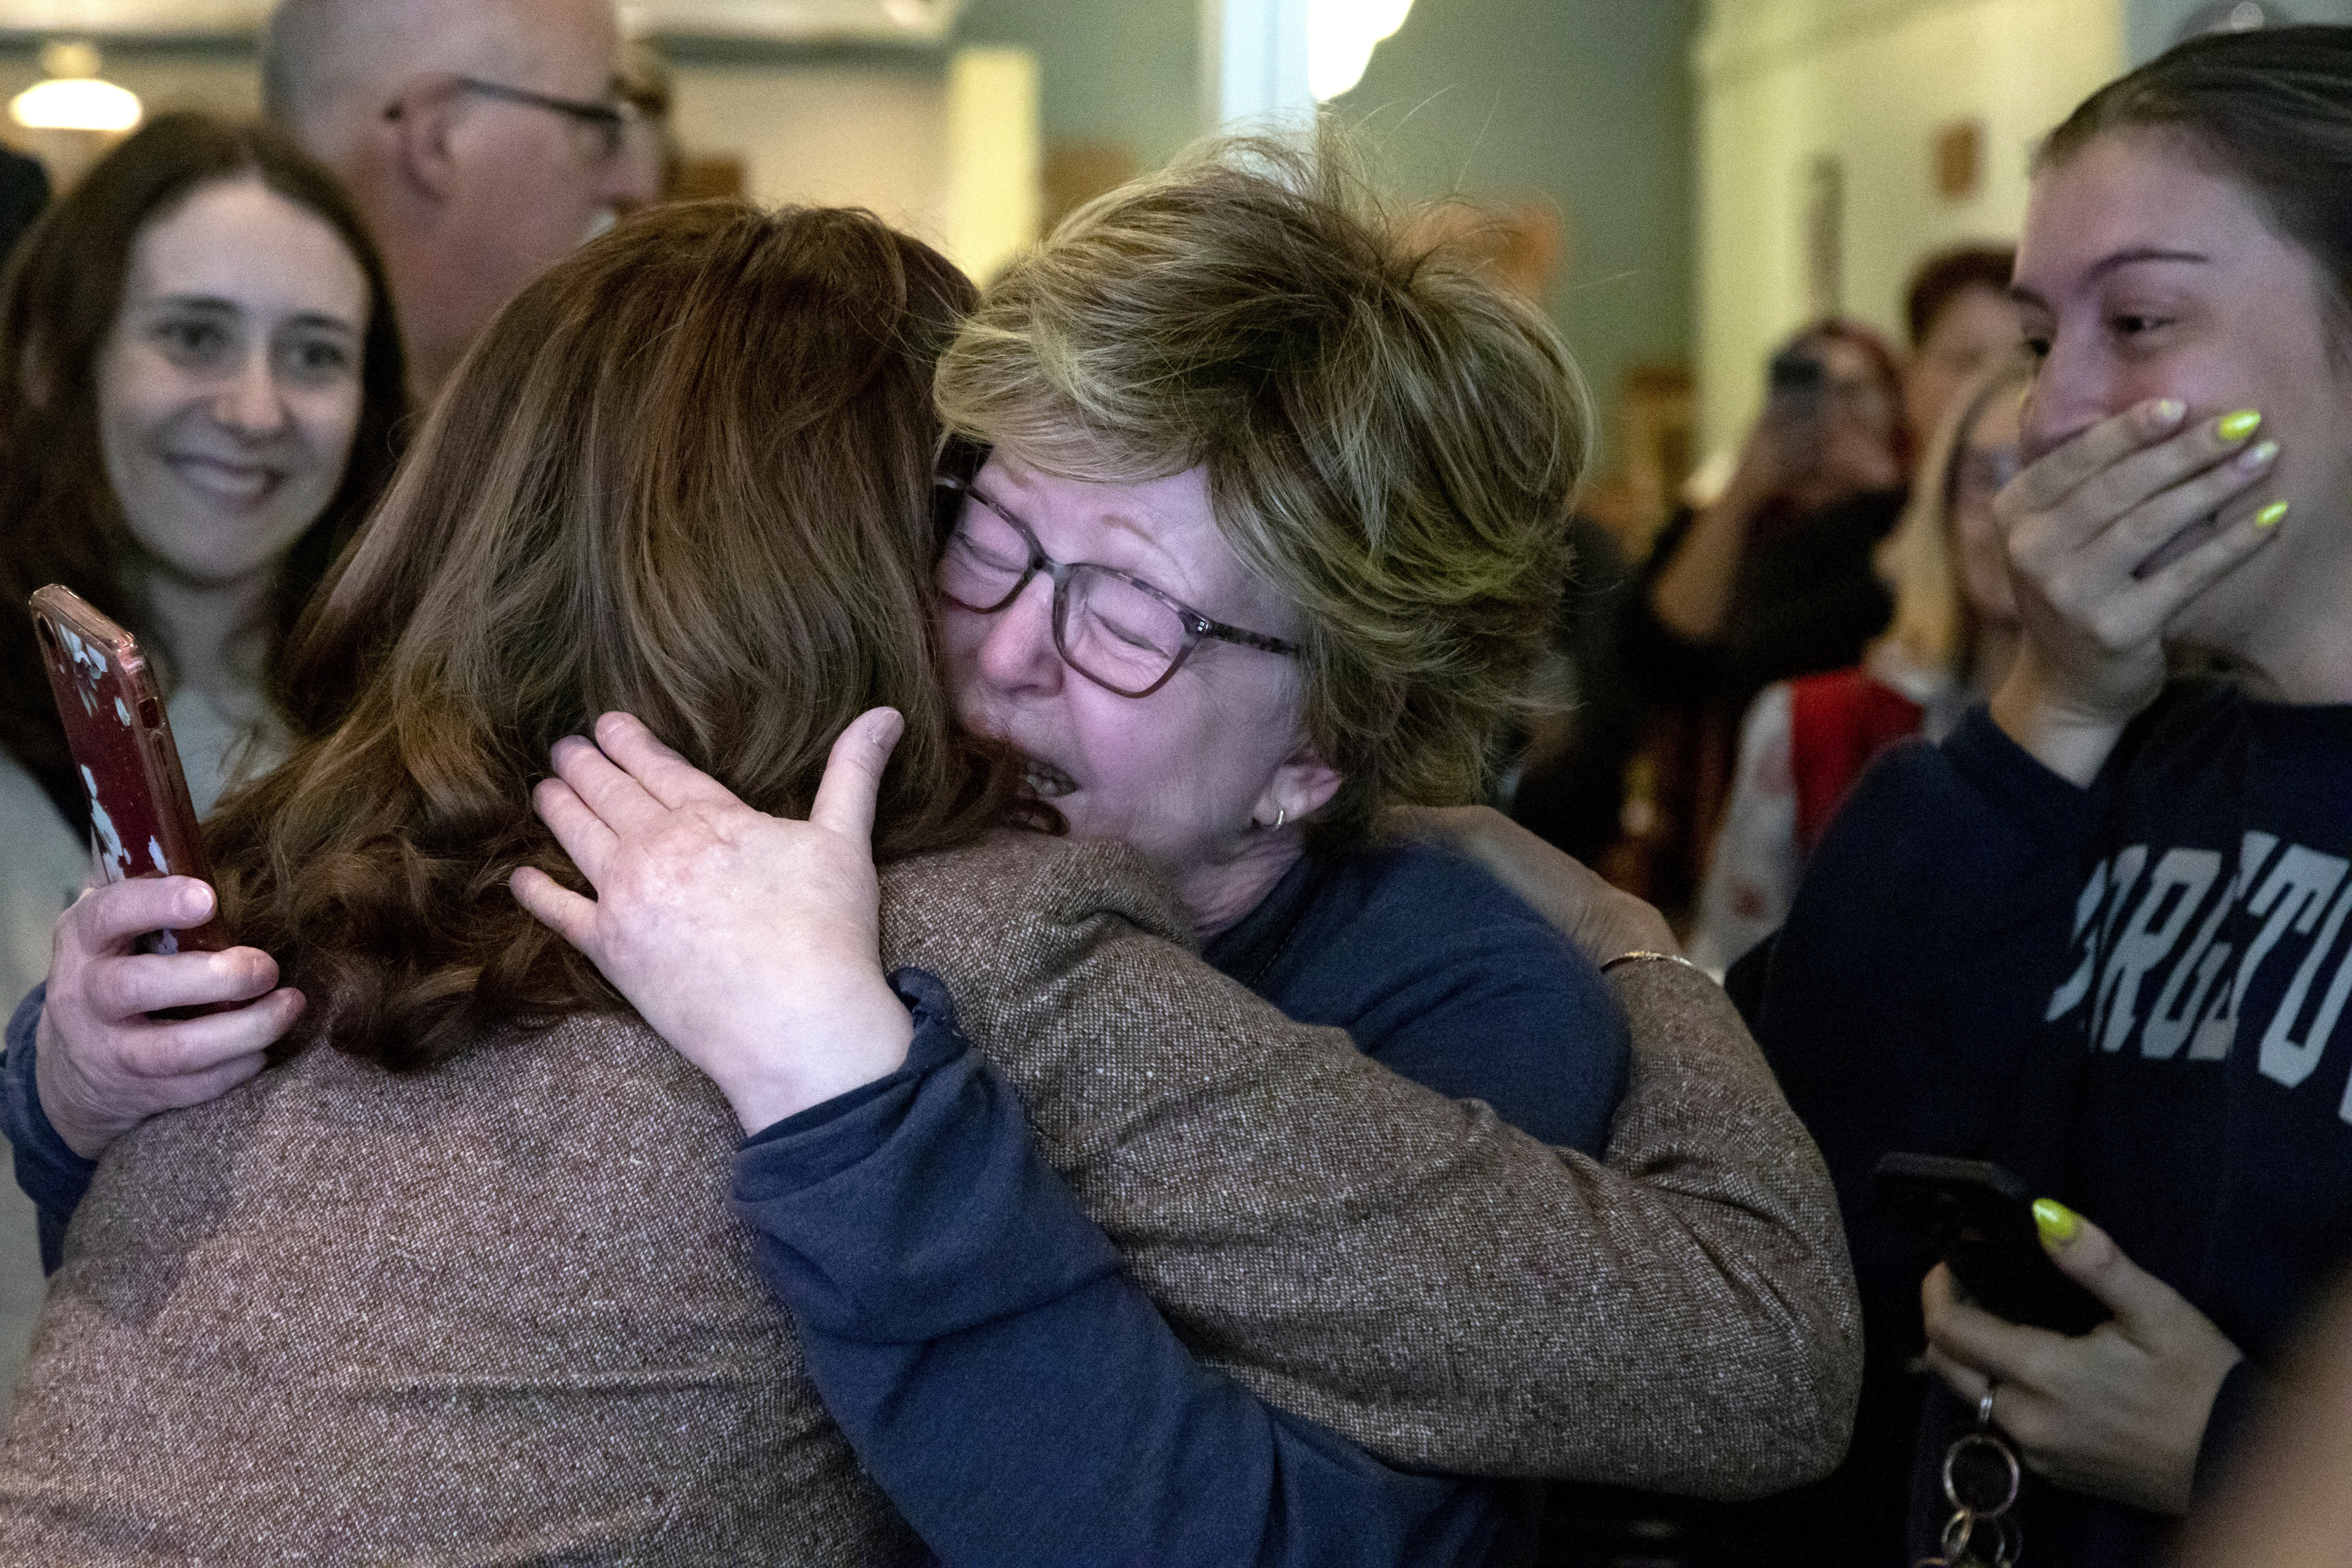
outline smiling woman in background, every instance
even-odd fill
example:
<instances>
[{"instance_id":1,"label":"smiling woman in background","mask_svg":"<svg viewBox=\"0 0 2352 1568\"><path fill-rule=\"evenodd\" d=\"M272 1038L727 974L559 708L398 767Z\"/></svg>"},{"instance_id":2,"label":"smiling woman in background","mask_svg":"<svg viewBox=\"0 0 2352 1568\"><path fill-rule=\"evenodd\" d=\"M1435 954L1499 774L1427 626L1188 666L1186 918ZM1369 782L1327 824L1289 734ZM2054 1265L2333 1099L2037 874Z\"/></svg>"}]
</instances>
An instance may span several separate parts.
<instances>
[{"instance_id":1,"label":"smiling woman in background","mask_svg":"<svg viewBox=\"0 0 2352 1568\"><path fill-rule=\"evenodd\" d=\"M43 677L24 600L41 584L60 582L135 632L165 678L171 719L199 814L207 811L248 742L274 752L293 696L276 688L276 652L310 589L388 475L404 401L403 363L382 265L359 217L331 174L276 132L183 112L157 118L97 166L25 241L0 305L0 830L10 847L0 879L0 993L20 996L47 971L52 923L88 879L87 807Z\"/></svg>"}]
</instances>

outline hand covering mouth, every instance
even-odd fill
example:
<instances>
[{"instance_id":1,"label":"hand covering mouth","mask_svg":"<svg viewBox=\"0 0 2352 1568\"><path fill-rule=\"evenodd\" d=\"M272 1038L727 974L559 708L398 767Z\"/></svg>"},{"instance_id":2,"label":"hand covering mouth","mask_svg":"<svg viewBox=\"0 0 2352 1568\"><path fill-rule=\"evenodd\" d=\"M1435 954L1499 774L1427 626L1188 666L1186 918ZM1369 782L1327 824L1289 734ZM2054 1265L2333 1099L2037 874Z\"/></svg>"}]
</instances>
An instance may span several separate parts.
<instances>
[{"instance_id":1,"label":"hand covering mouth","mask_svg":"<svg viewBox=\"0 0 2352 1568\"><path fill-rule=\"evenodd\" d=\"M1055 764L1033 756L1024 758L1025 767L1024 779L1031 791L1042 799L1051 800L1068 795L1079 787L1076 780Z\"/></svg>"},{"instance_id":2,"label":"hand covering mouth","mask_svg":"<svg viewBox=\"0 0 2352 1568\"><path fill-rule=\"evenodd\" d=\"M2134 568L2131 574L2135 580L2144 580L2216 536L2221 526L2218 514L2209 514L2184 526Z\"/></svg>"}]
</instances>

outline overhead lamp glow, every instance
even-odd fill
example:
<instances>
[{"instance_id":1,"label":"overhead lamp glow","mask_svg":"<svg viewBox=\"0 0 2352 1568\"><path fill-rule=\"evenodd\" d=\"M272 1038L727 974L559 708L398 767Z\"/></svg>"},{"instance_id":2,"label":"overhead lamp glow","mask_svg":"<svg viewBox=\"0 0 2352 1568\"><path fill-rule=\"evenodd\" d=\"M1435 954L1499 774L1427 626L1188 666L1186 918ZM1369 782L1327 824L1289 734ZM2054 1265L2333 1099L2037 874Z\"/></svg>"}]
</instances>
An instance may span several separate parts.
<instances>
[{"instance_id":1,"label":"overhead lamp glow","mask_svg":"<svg viewBox=\"0 0 2352 1568\"><path fill-rule=\"evenodd\" d=\"M1308 84L1317 100L1327 100L1349 91L1359 82L1377 45L1402 27L1413 0L1308 0Z\"/></svg>"},{"instance_id":2,"label":"overhead lamp glow","mask_svg":"<svg viewBox=\"0 0 2352 1568\"><path fill-rule=\"evenodd\" d=\"M27 128L111 132L127 131L138 125L143 111L139 99L127 89L100 79L50 79L17 94L10 102L9 112L15 122Z\"/></svg>"},{"instance_id":3,"label":"overhead lamp glow","mask_svg":"<svg viewBox=\"0 0 2352 1568\"><path fill-rule=\"evenodd\" d=\"M117 85L97 79L101 63L96 47L82 40L52 40L41 51L41 63L51 78L16 95L10 102L10 117L27 129L114 132L128 131L139 123L142 111L138 97Z\"/></svg>"}]
</instances>

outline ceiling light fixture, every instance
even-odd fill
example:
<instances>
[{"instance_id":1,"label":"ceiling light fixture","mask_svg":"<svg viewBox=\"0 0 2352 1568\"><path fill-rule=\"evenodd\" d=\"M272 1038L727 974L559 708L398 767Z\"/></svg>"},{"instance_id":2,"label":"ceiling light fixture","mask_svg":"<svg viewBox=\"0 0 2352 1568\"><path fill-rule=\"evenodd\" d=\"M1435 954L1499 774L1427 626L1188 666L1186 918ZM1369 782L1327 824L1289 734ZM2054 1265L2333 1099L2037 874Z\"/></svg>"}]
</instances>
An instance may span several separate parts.
<instances>
[{"instance_id":1,"label":"ceiling light fixture","mask_svg":"<svg viewBox=\"0 0 2352 1568\"><path fill-rule=\"evenodd\" d=\"M1351 89L1360 80L1377 45L1402 27L1413 0L1308 0L1308 77L1310 90L1318 100L1328 100Z\"/></svg>"},{"instance_id":2,"label":"ceiling light fixture","mask_svg":"<svg viewBox=\"0 0 2352 1568\"><path fill-rule=\"evenodd\" d=\"M44 47L40 60L51 78L16 95L9 104L10 118L26 129L118 132L136 127L142 118L142 107L134 93L98 77L100 63L98 49L85 41L57 41Z\"/></svg>"}]
</instances>

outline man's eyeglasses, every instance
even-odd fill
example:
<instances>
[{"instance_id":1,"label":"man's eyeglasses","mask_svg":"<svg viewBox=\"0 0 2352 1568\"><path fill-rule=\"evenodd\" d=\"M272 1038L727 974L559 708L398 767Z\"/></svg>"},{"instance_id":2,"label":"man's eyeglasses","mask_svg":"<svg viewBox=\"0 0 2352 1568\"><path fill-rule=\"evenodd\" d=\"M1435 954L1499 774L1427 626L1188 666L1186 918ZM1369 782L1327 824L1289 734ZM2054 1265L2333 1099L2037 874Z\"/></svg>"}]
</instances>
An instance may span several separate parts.
<instances>
[{"instance_id":1,"label":"man's eyeglasses","mask_svg":"<svg viewBox=\"0 0 2352 1568\"><path fill-rule=\"evenodd\" d=\"M934 481L958 506L957 521L940 560L939 590L952 604L979 615L995 614L1008 607L1041 571L1054 585L1052 625L1056 651L1072 669L1115 694L1130 698L1149 697L1174 675L1202 640L1215 639L1293 658L1300 651L1296 644L1211 619L1139 578L1097 563L1056 563L1045 553L1029 528L967 481L943 476Z\"/></svg>"},{"instance_id":2,"label":"man's eyeglasses","mask_svg":"<svg viewBox=\"0 0 2352 1568\"><path fill-rule=\"evenodd\" d=\"M625 100L598 102L558 97L470 76L460 75L448 79L456 89L558 114L597 132L599 157L607 162L620 153L630 124L639 117L635 106ZM400 119L404 106L396 102L385 110L386 119Z\"/></svg>"}]
</instances>

